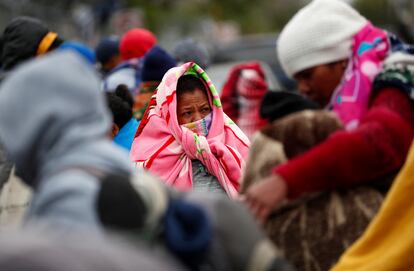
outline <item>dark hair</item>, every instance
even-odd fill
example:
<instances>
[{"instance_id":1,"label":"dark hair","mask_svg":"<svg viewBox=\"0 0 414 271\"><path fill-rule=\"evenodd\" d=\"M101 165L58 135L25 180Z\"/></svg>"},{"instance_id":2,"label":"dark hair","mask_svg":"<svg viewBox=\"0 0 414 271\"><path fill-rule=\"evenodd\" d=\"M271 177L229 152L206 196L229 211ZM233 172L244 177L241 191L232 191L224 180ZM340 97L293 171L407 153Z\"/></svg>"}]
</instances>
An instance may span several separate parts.
<instances>
[{"instance_id":1,"label":"dark hair","mask_svg":"<svg viewBox=\"0 0 414 271\"><path fill-rule=\"evenodd\" d=\"M133 108L134 100L132 95L128 88L125 84L119 84L115 90L115 94L129 104L130 107Z\"/></svg>"},{"instance_id":2,"label":"dark hair","mask_svg":"<svg viewBox=\"0 0 414 271\"><path fill-rule=\"evenodd\" d=\"M194 92L195 89L200 89L208 96L206 87L202 81L198 78L192 75L186 75L182 76L178 79L176 93L177 91L177 96L184 94L182 93Z\"/></svg>"},{"instance_id":3,"label":"dark hair","mask_svg":"<svg viewBox=\"0 0 414 271\"><path fill-rule=\"evenodd\" d=\"M110 93L108 92L106 93L107 103L109 108L112 113L113 117L113 121L119 128L120 130L132 117L132 108L129 103L118 96L114 93Z\"/></svg>"}]
</instances>

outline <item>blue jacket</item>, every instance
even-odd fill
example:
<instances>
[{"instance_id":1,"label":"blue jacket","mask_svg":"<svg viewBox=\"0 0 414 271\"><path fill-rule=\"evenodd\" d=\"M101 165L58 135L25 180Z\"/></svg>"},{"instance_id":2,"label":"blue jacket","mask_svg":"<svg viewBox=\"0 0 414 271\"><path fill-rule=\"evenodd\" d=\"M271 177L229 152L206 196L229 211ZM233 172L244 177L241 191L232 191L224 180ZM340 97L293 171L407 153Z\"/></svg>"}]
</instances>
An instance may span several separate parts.
<instances>
[{"instance_id":1,"label":"blue jacket","mask_svg":"<svg viewBox=\"0 0 414 271\"><path fill-rule=\"evenodd\" d=\"M136 131L140 123L141 122L135 119L136 118L131 118L119 131L119 133L115 136L114 141L115 143L124 148L130 151Z\"/></svg>"}]
</instances>

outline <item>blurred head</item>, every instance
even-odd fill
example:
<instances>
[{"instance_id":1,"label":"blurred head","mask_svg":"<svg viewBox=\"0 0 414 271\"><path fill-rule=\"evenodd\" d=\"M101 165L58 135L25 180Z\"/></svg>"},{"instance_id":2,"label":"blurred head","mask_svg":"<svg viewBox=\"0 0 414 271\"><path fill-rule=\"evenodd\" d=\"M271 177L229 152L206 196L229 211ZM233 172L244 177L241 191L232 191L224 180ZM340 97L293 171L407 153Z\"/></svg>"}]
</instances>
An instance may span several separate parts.
<instances>
[{"instance_id":1,"label":"blurred head","mask_svg":"<svg viewBox=\"0 0 414 271\"><path fill-rule=\"evenodd\" d=\"M36 56L42 55L53 50L62 44L63 40L55 33L50 31L47 25L43 22L35 18L23 16L15 18L9 22L3 32L2 39L1 37L2 43L0 55L2 66L5 70L10 70L22 62Z\"/></svg>"},{"instance_id":2,"label":"blurred head","mask_svg":"<svg viewBox=\"0 0 414 271\"><path fill-rule=\"evenodd\" d=\"M134 58L140 58L157 43L157 39L153 33L148 30L141 28L136 28L128 31L123 35L121 39L119 48L121 56L123 60L128 60Z\"/></svg>"},{"instance_id":3,"label":"blurred head","mask_svg":"<svg viewBox=\"0 0 414 271\"><path fill-rule=\"evenodd\" d=\"M180 125L186 124L200 120L206 117L212 110L210 105L206 88L202 81L196 77L192 75L185 75L180 77L177 84L177 118Z\"/></svg>"},{"instance_id":4,"label":"blurred head","mask_svg":"<svg viewBox=\"0 0 414 271\"><path fill-rule=\"evenodd\" d=\"M300 81L302 92L308 92L307 88L313 88L312 92L322 92L322 94L309 94L310 97L314 96L322 103L325 103L326 98L316 96L329 96L338 84L343 73L342 68L342 61L349 58L352 53L352 43L354 35L358 33L368 22L368 21L349 5L343 1L339 0L315 0L300 10L288 23L284 28L279 36L277 44L277 53L283 68L289 77L294 77ZM326 76L321 82L322 75Z\"/></svg>"},{"instance_id":5,"label":"blurred head","mask_svg":"<svg viewBox=\"0 0 414 271\"><path fill-rule=\"evenodd\" d=\"M323 64L308 68L293 75L295 79L298 83L298 88L300 93L308 98L322 107L326 106L330 102L332 94L341 81L344 73L347 66L348 60L342 60L327 64Z\"/></svg>"},{"instance_id":6,"label":"blurred head","mask_svg":"<svg viewBox=\"0 0 414 271\"><path fill-rule=\"evenodd\" d=\"M198 64L203 70L207 69L210 63L210 56L206 47L201 43L199 43L190 38L191 39L186 39L181 41L176 44L173 51L173 55L180 64L188 62L194 62Z\"/></svg>"},{"instance_id":7,"label":"blurred head","mask_svg":"<svg viewBox=\"0 0 414 271\"><path fill-rule=\"evenodd\" d=\"M126 86L120 84L114 93L110 92L106 92L107 103L109 108L112 113L113 120L111 135L113 139L125 125L131 120L132 116L132 102L133 100L129 93L129 91Z\"/></svg>"},{"instance_id":8,"label":"blurred head","mask_svg":"<svg viewBox=\"0 0 414 271\"><path fill-rule=\"evenodd\" d=\"M236 83L236 90L238 95L245 96L246 98L257 99L262 99L264 92L268 90L268 86L263 73L262 70L251 68L246 67L239 71L239 76Z\"/></svg>"},{"instance_id":9,"label":"blurred head","mask_svg":"<svg viewBox=\"0 0 414 271\"><path fill-rule=\"evenodd\" d=\"M106 73L110 71L114 68L122 61L119 50L119 38L115 37L109 37L101 40L97 46L96 46L95 50L97 62L99 62L101 66L102 72Z\"/></svg>"},{"instance_id":10,"label":"blurred head","mask_svg":"<svg viewBox=\"0 0 414 271\"><path fill-rule=\"evenodd\" d=\"M146 82L151 81L161 82L164 75L169 69L175 67L177 63L176 63L175 59L170 56L166 51L157 45L148 51L143 60L142 68L142 72L141 76L142 82Z\"/></svg>"}]
</instances>

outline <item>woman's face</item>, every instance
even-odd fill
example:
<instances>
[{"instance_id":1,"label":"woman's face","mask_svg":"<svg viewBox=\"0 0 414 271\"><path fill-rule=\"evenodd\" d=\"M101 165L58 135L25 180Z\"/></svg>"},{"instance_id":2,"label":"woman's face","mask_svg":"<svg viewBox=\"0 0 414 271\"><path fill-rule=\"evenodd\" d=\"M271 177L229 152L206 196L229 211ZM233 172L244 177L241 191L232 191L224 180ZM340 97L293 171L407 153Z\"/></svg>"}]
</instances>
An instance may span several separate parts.
<instances>
[{"instance_id":1,"label":"woman's face","mask_svg":"<svg viewBox=\"0 0 414 271\"><path fill-rule=\"evenodd\" d=\"M204 118L211 112L211 108L206 93L202 90L197 88L190 92L185 92L181 94L177 97L177 115L178 121L180 125L189 123L197 121Z\"/></svg>"},{"instance_id":2,"label":"woman's face","mask_svg":"<svg viewBox=\"0 0 414 271\"><path fill-rule=\"evenodd\" d=\"M311 100L318 103L320 106L324 107L330 102L332 94L336 88L340 83L343 75L346 69L347 61L339 61L337 62L320 65L301 71L294 75L294 78L297 79L299 92L303 95L307 97Z\"/></svg>"}]
</instances>

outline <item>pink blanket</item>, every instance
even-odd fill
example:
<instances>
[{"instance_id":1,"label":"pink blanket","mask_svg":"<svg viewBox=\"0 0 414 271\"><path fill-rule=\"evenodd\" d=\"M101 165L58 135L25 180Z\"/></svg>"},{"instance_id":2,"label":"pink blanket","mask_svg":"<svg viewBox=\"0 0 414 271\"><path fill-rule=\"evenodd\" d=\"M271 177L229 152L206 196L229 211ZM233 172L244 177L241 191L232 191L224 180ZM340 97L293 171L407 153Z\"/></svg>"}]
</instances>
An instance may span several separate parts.
<instances>
[{"instance_id":1,"label":"pink blanket","mask_svg":"<svg viewBox=\"0 0 414 271\"><path fill-rule=\"evenodd\" d=\"M141 125L146 125L140 129L132 145L130 156L136 167L142 167L154 173L164 180L166 184L185 191L192 189L192 169L191 160L196 159L200 160L210 174L216 176L218 180L229 196L233 198L238 194L240 177L249 150L249 140L230 118L224 114L217 91L205 72L197 65L191 62L169 70L164 76L156 92L155 103L148 110ZM176 89L178 78L187 73L194 74L204 81L208 89L209 99L213 115L212 124L207 137L195 134L190 130L178 124L176 109L177 104Z\"/></svg>"}]
</instances>

